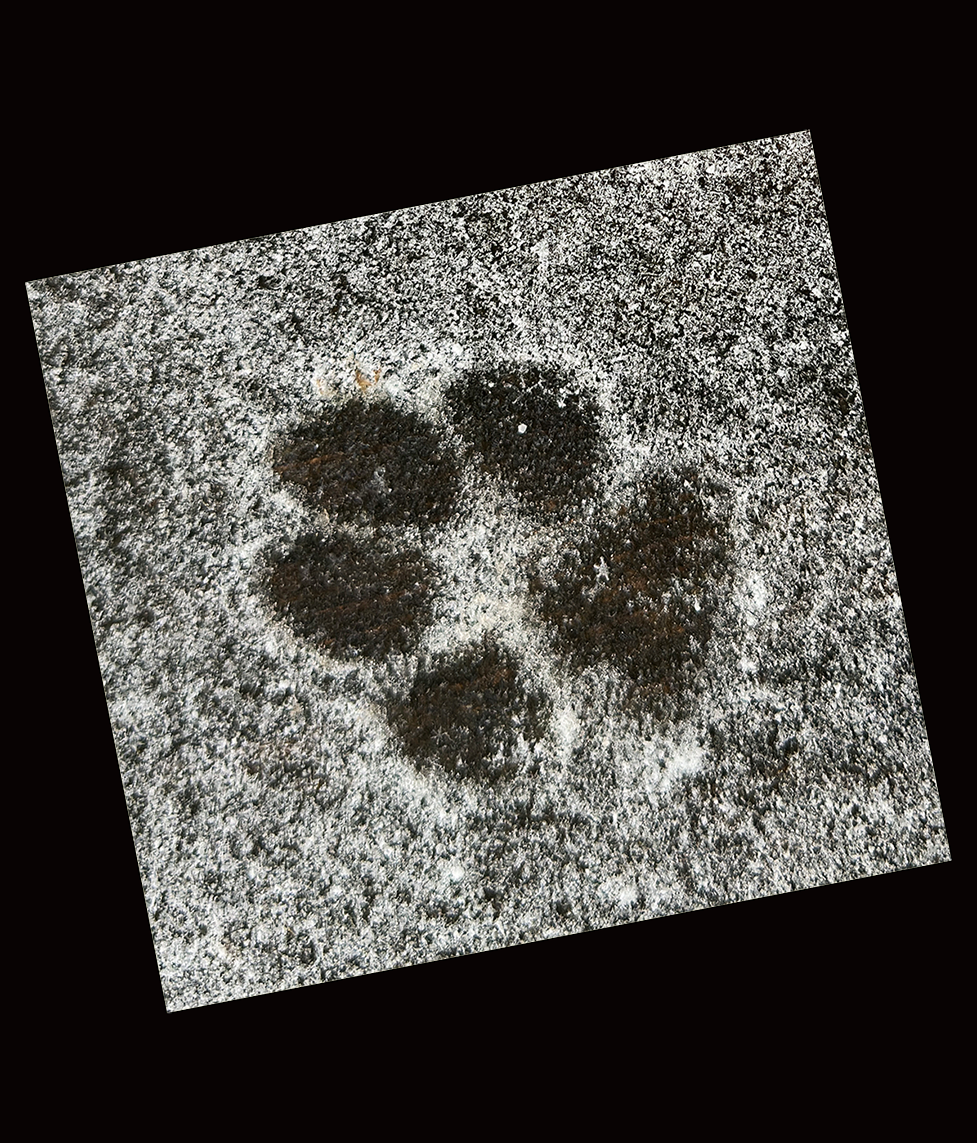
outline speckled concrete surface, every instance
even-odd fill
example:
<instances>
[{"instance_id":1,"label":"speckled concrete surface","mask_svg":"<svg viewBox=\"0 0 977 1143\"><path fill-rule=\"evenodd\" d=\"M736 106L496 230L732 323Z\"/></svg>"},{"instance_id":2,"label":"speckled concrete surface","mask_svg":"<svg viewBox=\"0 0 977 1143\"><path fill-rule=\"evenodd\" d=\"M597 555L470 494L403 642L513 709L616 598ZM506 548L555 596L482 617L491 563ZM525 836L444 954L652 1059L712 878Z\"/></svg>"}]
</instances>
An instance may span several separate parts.
<instances>
[{"instance_id":1,"label":"speckled concrete surface","mask_svg":"<svg viewBox=\"0 0 977 1143\"><path fill-rule=\"evenodd\" d=\"M29 295L167 1006L179 1009L948 860L949 855L810 140L800 134L32 283ZM323 644L266 586L301 535L348 541L378 561L413 551L424 604L407 608L411 638L394 646ZM351 507L339 493L327 507L283 477L282 453L312 419L331 425L353 408L373 427L390 411L416 421L453 476L433 484L441 515L394 509L408 464L385 484L389 463ZM538 733L526 734L525 699L515 701L519 732L507 733L504 704L488 712L493 780L452 770L452 723L433 727L447 739L420 755L410 750L402 716L487 638L510 657L517 679L540 694ZM633 569L624 548L650 487L685 487L712 557L674 565L667 593L613 592ZM665 593L687 629L704 607L710 622L677 645L682 668L667 676L634 666L612 608L656 616ZM593 464L550 512L533 489L560 486L546 462L564 450L571 467L581 448L548 414L578 402L588 410ZM459 383L516 376L528 389L474 428L459 412ZM589 638L560 639L578 585Z\"/></svg>"}]
</instances>

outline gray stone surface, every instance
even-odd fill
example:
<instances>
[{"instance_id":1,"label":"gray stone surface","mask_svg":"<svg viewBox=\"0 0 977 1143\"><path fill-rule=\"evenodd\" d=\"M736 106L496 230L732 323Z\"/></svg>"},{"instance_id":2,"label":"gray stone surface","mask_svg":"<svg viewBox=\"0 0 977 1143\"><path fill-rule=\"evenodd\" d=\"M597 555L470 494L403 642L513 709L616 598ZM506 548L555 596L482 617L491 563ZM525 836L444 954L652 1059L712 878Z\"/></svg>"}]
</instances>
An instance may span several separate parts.
<instances>
[{"instance_id":1,"label":"gray stone surface","mask_svg":"<svg viewBox=\"0 0 977 1143\"><path fill-rule=\"evenodd\" d=\"M800 134L29 283L28 292L166 1002L169 1011L950 860L810 138ZM583 561L569 583L601 613L641 498L658 480L693 487L722 558L666 587L686 627L706 608L710 624L683 644L676 696L611 647L617 619L590 625L587 643L561 643L546 604L558 594L557 553ZM282 450L307 420L343 409L417 415L459 473L445 520L377 519L377 505L397 498L378 466L370 520L339 500L322 515L280 473ZM314 533L384 558L416 549L427 563L424 619L413 642L382 653L330 652L275 607L266 576L300 535ZM399 733L396 712L419 707L417 682L488 638L506 650L545 703L539 735L491 732L501 779L490 782L450 771L450 745L418 764ZM511 465L485 473L449 398L457 381L485 370L531 378L530 416L492 425L502 452L539 432L536 484ZM558 441L540 414L564 388L595 409L593 488L549 515L533 501ZM623 601L649 615L665 595L638 594Z\"/></svg>"}]
</instances>

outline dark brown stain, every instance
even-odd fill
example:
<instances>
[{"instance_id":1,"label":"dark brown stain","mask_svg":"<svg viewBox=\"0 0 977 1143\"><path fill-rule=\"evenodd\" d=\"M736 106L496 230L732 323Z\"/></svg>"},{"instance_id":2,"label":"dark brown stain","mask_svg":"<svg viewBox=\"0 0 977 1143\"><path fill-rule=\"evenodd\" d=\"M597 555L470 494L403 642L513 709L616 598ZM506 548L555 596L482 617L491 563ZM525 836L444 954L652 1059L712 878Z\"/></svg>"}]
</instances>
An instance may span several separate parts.
<instances>
[{"instance_id":1,"label":"dark brown stain","mask_svg":"<svg viewBox=\"0 0 977 1143\"><path fill-rule=\"evenodd\" d=\"M713 585L723 572L727 543L720 525L707 517L701 496L701 480L693 470L687 470L657 477L647 483L622 518L579 547L550 578L533 572L529 582L540 616L549 627L556 647L579 669L603 661L611 664L637 685L637 693L656 715L680 711L681 699L704 662L717 601Z\"/></svg>"},{"instance_id":2,"label":"dark brown stain","mask_svg":"<svg viewBox=\"0 0 977 1143\"><path fill-rule=\"evenodd\" d=\"M276 611L298 635L309 640L321 649L343 659L362 655L377 659L395 651L405 653L413 649L418 635L430 618L430 597L435 569L419 550L385 551L376 544L338 535L326 538L306 534L295 543L284 558L276 562L267 577L268 594Z\"/></svg>"},{"instance_id":3,"label":"dark brown stain","mask_svg":"<svg viewBox=\"0 0 977 1143\"><path fill-rule=\"evenodd\" d=\"M492 783L515 773L512 751L520 734L529 743L537 741L545 731L550 709L549 699L524 681L518 660L488 636L481 643L459 654L441 656L419 674L406 698L389 704L388 716L406 751L421 769L434 764L453 777Z\"/></svg>"},{"instance_id":4,"label":"dark brown stain","mask_svg":"<svg viewBox=\"0 0 977 1143\"><path fill-rule=\"evenodd\" d=\"M592 478L601 451L596 409L591 402L569 391L559 396L559 388L567 389L559 374L541 369L529 369L474 372L449 387L446 395L455 423L480 466L512 487L529 510L550 517L593 496Z\"/></svg>"},{"instance_id":5,"label":"dark brown stain","mask_svg":"<svg viewBox=\"0 0 977 1143\"><path fill-rule=\"evenodd\" d=\"M399 410L384 400L371 405L356 399L297 429L275 450L274 469L282 480L294 485L311 508L326 512L337 521L399 526L414 524L421 526L441 524L453 515L459 490L459 472L454 459L444 453L432 427L416 414Z\"/></svg>"}]
</instances>

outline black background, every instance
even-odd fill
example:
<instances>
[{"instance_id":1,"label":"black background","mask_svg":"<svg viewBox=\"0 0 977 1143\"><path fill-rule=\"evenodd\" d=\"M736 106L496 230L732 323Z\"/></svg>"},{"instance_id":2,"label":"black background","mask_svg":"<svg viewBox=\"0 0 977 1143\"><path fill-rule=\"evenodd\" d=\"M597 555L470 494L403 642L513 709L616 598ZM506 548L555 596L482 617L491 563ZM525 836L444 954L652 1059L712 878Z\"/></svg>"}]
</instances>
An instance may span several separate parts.
<instances>
[{"instance_id":1,"label":"black background","mask_svg":"<svg viewBox=\"0 0 977 1143\"><path fill-rule=\"evenodd\" d=\"M280 101L270 120L258 114L171 117L165 108L142 120L141 131L92 131L80 125L24 133L14 243L19 256L10 304L23 369L7 383L16 393L7 441L15 529L7 544L17 677L8 696L9 724L28 732L15 751L26 786L16 809L30 829L35 856L23 903L27 975L44 1018L82 1040L93 1023L111 1029L116 1044L187 1043L199 1034L242 1039L244 1058L261 1057L262 1029L320 1029L317 1051L342 1054L360 1036L407 1047L416 1037L511 1035L522 1053L533 1037L593 1016L659 1030L642 1044L653 1056L681 1029L728 1047L732 1028L768 1025L775 1056L809 1028L837 1020L851 1029L879 1028L903 1011L939 1013L954 1001L959 861L487 954L168 1015L164 1007L23 283L31 279L806 129L811 129L951 846L958 857L956 730L965 666L951 650L967 622L968 583L961 568L960 490L952 473L946 421L961 418L958 376L942 366L947 340L939 217L948 191L922 162L906 103L859 100L786 104L772 97L747 110L721 97L666 125L608 89L597 115L589 102L487 111L398 102L394 122L349 102L292 121Z\"/></svg>"}]
</instances>

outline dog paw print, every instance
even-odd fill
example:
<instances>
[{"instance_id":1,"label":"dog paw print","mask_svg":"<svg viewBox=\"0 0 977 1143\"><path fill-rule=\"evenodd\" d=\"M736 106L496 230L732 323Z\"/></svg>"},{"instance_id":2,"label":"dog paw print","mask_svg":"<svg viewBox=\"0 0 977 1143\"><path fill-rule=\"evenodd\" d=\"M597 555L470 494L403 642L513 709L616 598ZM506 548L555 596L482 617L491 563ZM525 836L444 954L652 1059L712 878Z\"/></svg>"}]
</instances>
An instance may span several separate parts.
<instances>
[{"instance_id":1,"label":"dog paw print","mask_svg":"<svg viewBox=\"0 0 977 1143\"><path fill-rule=\"evenodd\" d=\"M525 613L543 629L555 662L574 672L606 663L628 681L636 708L664 718L680 715L688 704L708 648L726 554L725 532L707 511L702 480L692 468L655 476L637 487L614 520L593 524L603 454L596 407L546 371L527 368L471 374L447 387L445 405L463 448L453 448L422 415L397 408L387 400L352 400L294 431L274 452L274 472L301 500L315 523L272 561L265 582L271 607L295 633L337 659L382 661L393 655L416 657L446 579L430 553L436 539L464 526L463 475L466 469L480 473L483 507L502 495L515 498L515 513L544 543L525 557ZM419 658L407 693L387 700L387 716L407 755L421 768L436 766L456 779L495 782L515 774L518 742L533 744L546 734L552 702L516 653L487 629L479 639L457 651Z\"/></svg>"}]
</instances>

